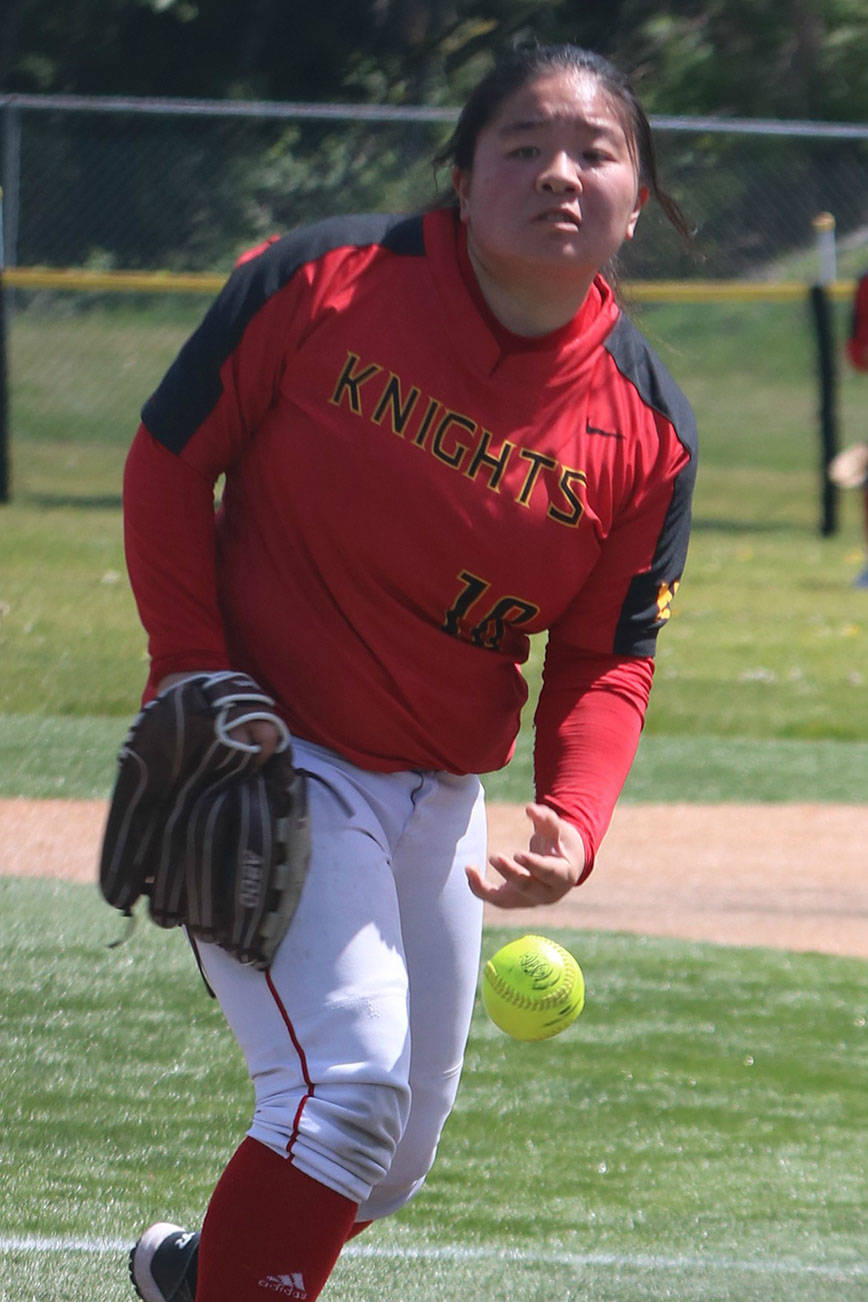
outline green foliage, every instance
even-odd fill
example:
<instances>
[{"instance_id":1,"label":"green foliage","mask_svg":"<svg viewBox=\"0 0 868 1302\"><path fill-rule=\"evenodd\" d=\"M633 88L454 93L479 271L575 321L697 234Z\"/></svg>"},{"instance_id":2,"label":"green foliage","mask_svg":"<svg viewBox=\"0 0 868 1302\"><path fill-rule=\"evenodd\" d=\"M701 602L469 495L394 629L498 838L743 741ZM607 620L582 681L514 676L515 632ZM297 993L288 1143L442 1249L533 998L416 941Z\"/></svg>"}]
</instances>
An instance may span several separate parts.
<instances>
[{"instance_id":1,"label":"green foliage","mask_svg":"<svg viewBox=\"0 0 868 1302\"><path fill-rule=\"evenodd\" d=\"M441 124L263 119L251 117L132 118L123 114L48 114L25 111L22 117L21 211L17 261L20 265L83 266L102 268L229 271L240 253L265 238L336 213L411 209L429 204L435 191L431 160L446 129Z\"/></svg>"},{"instance_id":2,"label":"green foliage","mask_svg":"<svg viewBox=\"0 0 868 1302\"><path fill-rule=\"evenodd\" d=\"M707 0L700 6L685 0L664 7L642 3L627 6L637 20L625 29L622 47L630 62L653 70L653 83L647 92L654 111L689 114L716 112L722 115L863 121L868 107L868 73L859 52L868 38L868 15L859 0L828 0L795 6L784 2L759 4L754 0Z\"/></svg>"},{"instance_id":3,"label":"green foliage","mask_svg":"<svg viewBox=\"0 0 868 1302\"><path fill-rule=\"evenodd\" d=\"M646 0L617 0L581 5L524 0L336 0L308 7L263 0L253 10L241 0L94 0L78 5L11 0L11 13L0 48L0 86L3 90L389 105L459 106L492 61L494 50L517 36L577 42L602 51L637 76L644 103L651 113L863 121L868 111L868 78L864 56L868 18L859 0L829 0L793 9L785 0L770 3L679 0L662 8ZM444 125L378 123L205 118L147 119L97 113L24 113L17 256L20 263L72 266L102 261L118 267L227 268L240 250L260 238L334 212L413 208L431 198L430 160L447 129ZM834 209L842 232L859 231L864 221L865 142L760 140L707 134L661 139L668 181L700 232L704 274L732 276L810 239L810 221L821 209ZM631 271L646 276L696 274L696 261L665 235L662 219L652 242L641 240L628 254Z\"/></svg>"},{"instance_id":4,"label":"green foliage","mask_svg":"<svg viewBox=\"0 0 868 1302\"><path fill-rule=\"evenodd\" d=\"M663 8L647 0L609 0L577 6L569 0L337 0L315 6L288 5L282 0L259 0L254 13L241 0L90 0L86 6L11 0L4 65L0 65L0 85L4 90L203 96L240 99L331 100L350 97L381 102L456 102L490 57L491 45L531 34L548 41L569 40L595 48L647 73L648 94L655 111L864 120L868 108L868 79L864 57L868 20L861 0L826 0L794 8L783 0L757 6L754 0L674 1Z\"/></svg>"},{"instance_id":5,"label":"green foliage","mask_svg":"<svg viewBox=\"0 0 868 1302\"><path fill-rule=\"evenodd\" d=\"M865 1028L868 968L857 960L559 930L555 935L584 966L588 1004L579 1021L559 1038L531 1046L510 1041L476 1011L461 1092L426 1189L401 1213L351 1244L327 1290L333 1302L436 1302L461 1295L531 1302L660 1302L711 1302L735 1297L775 1302L857 1302L865 1287L863 1212L866 1194ZM148 1221L169 1217L197 1226L216 1177L246 1128L252 1096L237 1051L213 1001L207 998L184 939L142 922L123 948L108 950L119 923L90 887L0 878L4 941L0 962L0 1043L8 1086L0 1170L0 1297L5 1302L120 1302L129 1295L123 1249ZM493 929L485 936L485 957L510 935ZM93 1245L93 1252L65 1250L54 1237Z\"/></svg>"}]
</instances>

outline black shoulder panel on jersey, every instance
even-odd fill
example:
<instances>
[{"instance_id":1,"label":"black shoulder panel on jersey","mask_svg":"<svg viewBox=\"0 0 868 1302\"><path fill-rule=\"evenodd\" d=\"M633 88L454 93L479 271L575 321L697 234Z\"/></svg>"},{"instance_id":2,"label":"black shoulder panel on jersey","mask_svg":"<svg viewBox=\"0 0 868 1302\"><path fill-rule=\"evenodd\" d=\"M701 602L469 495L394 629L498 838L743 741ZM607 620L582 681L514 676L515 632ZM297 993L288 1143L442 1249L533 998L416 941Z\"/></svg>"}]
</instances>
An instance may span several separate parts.
<instances>
[{"instance_id":1,"label":"black shoulder panel on jersey","mask_svg":"<svg viewBox=\"0 0 868 1302\"><path fill-rule=\"evenodd\" d=\"M633 384L644 402L662 415L672 424L679 439L693 457L696 453L697 440L695 419L690 405L663 363L631 320L622 312L604 344L622 375Z\"/></svg>"},{"instance_id":2,"label":"black shoulder panel on jersey","mask_svg":"<svg viewBox=\"0 0 868 1302\"><path fill-rule=\"evenodd\" d=\"M694 415L690 405L662 362L632 322L622 314L606 342L606 346L621 374L634 385L643 402L669 422L689 457L674 481L672 496L657 543L650 570L635 577L628 590L616 631L613 648L615 654L649 656L654 654L657 635L669 618L671 603L685 565L690 531L692 502L697 466L697 433Z\"/></svg>"},{"instance_id":3,"label":"black shoulder panel on jersey","mask_svg":"<svg viewBox=\"0 0 868 1302\"><path fill-rule=\"evenodd\" d=\"M299 268L338 248L380 246L400 256L420 256L425 253L421 217L371 214L330 218L295 231L269 245L261 254L237 266L195 332L190 336L160 384L142 408L142 421L154 437L171 451L180 453L192 435L213 410L222 393L220 374L223 364L238 345L250 321L269 299L287 285Z\"/></svg>"}]
</instances>

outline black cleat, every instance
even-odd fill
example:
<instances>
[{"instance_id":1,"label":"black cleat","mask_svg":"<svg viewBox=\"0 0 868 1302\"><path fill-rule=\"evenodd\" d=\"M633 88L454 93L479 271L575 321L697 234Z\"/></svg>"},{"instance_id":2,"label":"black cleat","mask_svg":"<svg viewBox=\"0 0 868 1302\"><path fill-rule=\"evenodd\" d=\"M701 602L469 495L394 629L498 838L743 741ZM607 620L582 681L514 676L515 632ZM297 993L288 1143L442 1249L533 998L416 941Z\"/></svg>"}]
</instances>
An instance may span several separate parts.
<instances>
[{"instance_id":1,"label":"black cleat","mask_svg":"<svg viewBox=\"0 0 868 1302\"><path fill-rule=\"evenodd\" d=\"M129 1274L136 1292L143 1302L194 1302L196 1289L199 1234L168 1223L156 1223L147 1229L138 1240L129 1255Z\"/></svg>"}]
</instances>

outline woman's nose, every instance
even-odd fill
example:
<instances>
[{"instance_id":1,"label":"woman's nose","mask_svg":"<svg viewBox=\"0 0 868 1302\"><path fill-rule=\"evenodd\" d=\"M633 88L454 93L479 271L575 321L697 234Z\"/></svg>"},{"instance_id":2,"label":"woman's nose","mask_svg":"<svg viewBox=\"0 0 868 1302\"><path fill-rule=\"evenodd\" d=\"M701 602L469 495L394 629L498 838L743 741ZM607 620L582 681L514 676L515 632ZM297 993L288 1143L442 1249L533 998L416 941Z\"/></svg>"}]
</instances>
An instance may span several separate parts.
<instances>
[{"instance_id":1,"label":"woman's nose","mask_svg":"<svg viewBox=\"0 0 868 1302\"><path fill-rule=\"evenodd\" d=\"M537 180L537 188L545 192L562 194L578 192L582 189L580 174L575 161L564 151L560 151L549 159L547 165L539 172Z\"/></svg>"}]
</instances>

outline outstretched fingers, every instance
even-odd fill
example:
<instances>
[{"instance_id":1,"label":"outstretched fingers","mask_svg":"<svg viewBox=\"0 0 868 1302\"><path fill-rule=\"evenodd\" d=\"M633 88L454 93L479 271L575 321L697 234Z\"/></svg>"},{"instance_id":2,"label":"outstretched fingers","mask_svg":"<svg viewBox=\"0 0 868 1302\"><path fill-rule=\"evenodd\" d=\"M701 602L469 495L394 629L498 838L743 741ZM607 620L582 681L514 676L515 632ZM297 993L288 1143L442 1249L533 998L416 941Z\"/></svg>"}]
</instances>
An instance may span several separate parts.
<instances>
[{"instance_id":1,"label":"outstretched fingers","mask_svg":"<svg viewBox=\"0 0 868 1302\"><path fill-rule=\"evenodd\" d=\"M533 828L528 850L511 854L497 853L489 857L489 863L501 880L487 880L474 865L465 870L469 886L474 895L493 906L506 909L524 908L555 903L578 883L584 866L585 856L584 846L578 831L547 806L530 803L525 809Z\"/></svg>"}]
</instances>

